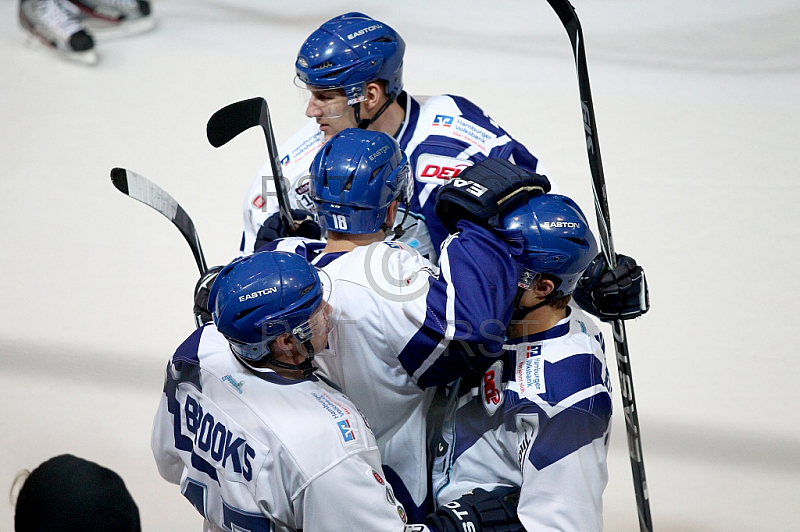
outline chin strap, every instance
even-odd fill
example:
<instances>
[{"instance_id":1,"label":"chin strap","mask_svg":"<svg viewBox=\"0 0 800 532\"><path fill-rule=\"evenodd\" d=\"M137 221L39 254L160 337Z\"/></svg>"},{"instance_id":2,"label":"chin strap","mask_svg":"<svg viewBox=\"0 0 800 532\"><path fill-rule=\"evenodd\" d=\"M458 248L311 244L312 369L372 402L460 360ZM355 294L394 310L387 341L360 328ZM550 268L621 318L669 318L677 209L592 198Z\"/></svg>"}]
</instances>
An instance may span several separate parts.
<instances>
[{"instance_id":1,"label":"chin strap","mask_svg":"<svg viewBox=\"0 0 800 532\"><path fill-rule=\"evenodd\" d=\"M359 129L366 129L383 114L383 113L395 100L395 94L390 94L387 100L372 118L361 118L360 103L357 103L353 105L355 120Z\"/></svg>"}]
</instances>

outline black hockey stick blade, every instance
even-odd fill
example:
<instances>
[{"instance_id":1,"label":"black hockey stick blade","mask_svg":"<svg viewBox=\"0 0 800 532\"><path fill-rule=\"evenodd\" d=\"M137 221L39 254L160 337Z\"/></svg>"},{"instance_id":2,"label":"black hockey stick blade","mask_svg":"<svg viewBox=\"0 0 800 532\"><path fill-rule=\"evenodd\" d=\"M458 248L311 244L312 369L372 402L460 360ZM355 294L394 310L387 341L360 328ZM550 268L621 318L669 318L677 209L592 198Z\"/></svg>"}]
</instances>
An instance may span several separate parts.
<instances>
[{"instance_id":1,"label":"black hockey stick blade","mask_svg":"<svg viewBox=\"0 0 800 532\"><path fill-rule=\"evenodd\" d=\"M605 179L603 169L585 53L585 48L582 30L577 14L568 0L547 0L558 16L567 32L572 46L576 68L587 151L592 181L593 194L602 250L608 264L612 269L616 264L616 257L612 235ZM652 520L642 452L640 427L636 405L625 324L623 320L614 320L613 325L615 351L622 399L640 530L642 532L652 532Z\"/></svg>"},{"instance_id":2,"label":"black hockey stick blade","mask_svg":"<svg viewBox=\"0 0 800 532\"><path fill-rule=\"evenodd\" d=\"M212 115L207 124L207 137L212 146L219 147L225 144L243 132L255 126L261 126L267 145L275 188L275 193L279 206L281 221L287 234L291 235L294 231L294 224L290 209L288 194L283 174L267 102L263 97L256 97L230 104L217 111Z\"/></svg>"},{"instance_id":3,"label":"black hockey stick blade","mask_svg":"<svg viewBox=\"0 0 800 532\"><path fill-rule=\"evenodd\" d=\"M207 265L193 221L176 200L165 191L144 177L129 170L114 167L111 171L111 179L114 186L122 193L154 209L170 220L178 229L190 247L201 275L207 271Z\"/></svg>"},{"instance_id":4,"label":"black hockey stick blade","mask_svg":"<svg viewBox=\"0 0 800 532\"><path fill-rule=\"evenodd\" d=\"M216 148L224 145L244 131L260 124L259 123L263 98L258 97L233 103L224 107L213 114L207 124L207 137L210 144Z\"/></svg>"}]
</instances>

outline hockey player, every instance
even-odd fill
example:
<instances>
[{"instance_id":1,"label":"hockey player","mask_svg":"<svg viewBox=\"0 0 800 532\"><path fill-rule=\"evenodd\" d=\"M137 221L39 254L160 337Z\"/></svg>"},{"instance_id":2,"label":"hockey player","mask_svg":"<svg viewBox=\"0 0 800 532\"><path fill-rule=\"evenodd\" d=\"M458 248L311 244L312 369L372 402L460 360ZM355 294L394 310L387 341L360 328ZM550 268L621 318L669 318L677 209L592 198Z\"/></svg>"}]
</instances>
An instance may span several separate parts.
<instances>
[{"instance_id":1,"label":"hockey player","mask_svg":"<svg viewBox=\"0 0 800 532\"><path fill-rule=\"evenodd\" d=\"M403 199L409 180L406 158L395 140L388 134L349 128L335 135L317 154L311 167L312 180L310 194L329 236L325 244L313 243L296 237L271 242L267 247L304 253L331 278L332 330L329 342L331 356L317 358L320 367L366 415L377 438L387 476L413 522L421 522L431 506L427 488L426 415L436 386L447 384L464 375L481 374L501 350L505 326L510 318L520 268L513 259L520 247L509 232L504 239L485 223L521 192L541 193L550 188L545 177L526 173L502 159L489 159L470 169L439 198L439 212L450 228L460 230L443 244L438 276L433 265L408 245L384 240L386 230L394 226L399 198Z\"/></svg>"},{"instance_id":2,"label":"hockey player","mask_svg":"<svg viewBox=\"0 0 800 532\"><path fill-rule=\"evenodd\" d=\"M295 65L298 83L308 90L307 124L280 148L283 173L289 182L287 187L292 208L310 210L314 207L309 194L308 167L323 143L345 128L358 127L387 133L394 136L408 157L414 183L409 212L401 240L407 242L435 262L441 244L448 235L433 211L437 188L469 166L490 156L509 159L528 172L546 173L534 156L473 103L462 97L449 95L413 97L403 90L402 72L405 43L398 33L386 24L360 13L348 13L328 20L309 36L300 49ZM264 198L261 176L272 174L268 161L255 180L244 201L244 232L241 251L253 252L265 219L278 210L276 198L268 193ZM280 224L272 224L261 234L261 241L277 238Z\"/></svg>"},{"instance_id":3,"label":"hockey player","mask_svg":"<svg viewBox=\"0 0 800 532\"><path fill-rule=\"evenodd\" d=\"M155 25L148 0L19 0L18 16L21 26L29 35L31 43L39 43L55 51L64 58L90 65L98 63L98 55L95 49L95 37L106 38L136 34L152 29Z\"/></svg>"},{"instance_id":4,"label":"hockey player","mask_svg":"<svg viewBox=\"0 0 800 532\"><path fill-rule=\"evenodd\" d=\"M313 375L311 360L327 343L329 309L316 271L304 258L291 253L265 252L235 260L221 271L210 296L214 322L198 329L178 348L167 367L164 391L153 426L152 449L161 475L170 482L181 485L181 492L205 518L205 531L281 531L404 530L402 506L397 503L381 469L381 460L372 433L358 410L346 397Z\"/></svg>"},{"instance_id":5,"label":"hockey player","mask_svg":"<svg viewBox=\"0 0 800 532\"><path fill-rule=\"evenodd\" d=\"M519 489L518 514L525 531L550 530L564 532L602 531L602 495L608 479L606 461L612 404L602 334L588 316L568 303L579 278L598 249L582 212L572 200L559 195L541 195L502 217L502 228L522 231L525 250L520 261L524 266L504 354L481 377L465 379L451 391L450 406L434 467L433 480L441 519L471 521L472 515L457 516L462 504L453 501L478 485L490 491L502 488Z\"/></svg>"},{"instance_id":6,"label":"hockey player","mask_svg":"<svg viewBox=\"0 0 800 532\"><path fill-rule=\"evenodd\" d=\"M258 532L370 530L416 532L453 532L448 526L404 525L405 511L383 473L379 451L366 419L346 396L315 375L311 361L329 341L329 310L317 270L298 254L266 251L238 259L223 268L210 294L214 322L198 329L178 348L167 367L164 391L154 422L151 445L160 473L166 480L181 486L181 492L205 518L205 532L244 530ZM511 513L496 512L473 532L499 532L516 517ZM481 490L461 502L470 508L494 508L494 494ZM446 515L432 520L445 522Z\"/></svg>"},{"instance_id":7,"label":"hockey player","mask_svg":"<svg viewBox=\"0 0 800 532\"><path fill-rule=\"evenodd\" d=\"M406 242L436 263L440 245L449 234L434 210L438 188L468 167L487 158L506 158L526 172L547 173L538 159L474 104L463 97L449 95L413 97L403 90L402 72L405 43L398 33L386 24L360 13L348 13L324 22L301 46L295 65L298 83L308 90L309 98L306 113L309 119L305 126L280 148L282 170L286 178L290 202L298 222L307 220L314 205L309 193L308 171L310 163L323 143L345 128L356 127L384 132L394 136L408 157L413 183L413 193L400 218L403 222L399 231L390 237ZM598 255L576 298L584 309L606 320L636 318L650 309L643 269L631 258L619 254L617 267L610 273L602 255ZM244 230L240 248L243 253L250 253L267 242L286 235L278 218L278 204L274 193L262 191L262 175L272 174L269 160L261 169L244 200Z\"/></svg>"}]
</instances>

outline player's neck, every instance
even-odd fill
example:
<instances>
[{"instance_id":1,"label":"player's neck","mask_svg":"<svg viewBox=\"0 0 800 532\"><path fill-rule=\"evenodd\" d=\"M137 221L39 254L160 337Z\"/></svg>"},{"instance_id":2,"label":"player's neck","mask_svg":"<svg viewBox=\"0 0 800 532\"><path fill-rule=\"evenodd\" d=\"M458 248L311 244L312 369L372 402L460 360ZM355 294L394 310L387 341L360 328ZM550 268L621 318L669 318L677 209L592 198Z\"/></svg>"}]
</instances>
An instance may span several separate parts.
<instances>
[{"instance_id":1,"label":"player's neck","mask_svg":"<svg viewBox=\"0 0 800 532\"><path fill-rule=\"evenodd\" d=\"M521 320L512 321L507 330L507 338L510 340L543 332L552 328L561 320L565 318L567 314L566 308L558 309L546 305L528 312Z\"/></svg>"},{"instance_id":2,"label":"player's neck","mask_svg":"<svg viewBox=\"0 0 800 532\"><path fill-rule=\"evenodd\" d=\"M395 101L387 108L369 129L386 133L392 136L396 136L402 126L405 116L405 109Z\"/></svg>"},{"instance_id":3,"label":"player's neck","mask_svg":"<svg viewBox=\"0 0 800 532\"><path fill-rule=\"evenodd\" d=\"M351 251L361 246L367 246L375 242L382 241L385 237L384 232L381 231L369 234L348 234L329 232L327 242L323 252L326 253L347 251Z\"/></svg>"}]
</instances>

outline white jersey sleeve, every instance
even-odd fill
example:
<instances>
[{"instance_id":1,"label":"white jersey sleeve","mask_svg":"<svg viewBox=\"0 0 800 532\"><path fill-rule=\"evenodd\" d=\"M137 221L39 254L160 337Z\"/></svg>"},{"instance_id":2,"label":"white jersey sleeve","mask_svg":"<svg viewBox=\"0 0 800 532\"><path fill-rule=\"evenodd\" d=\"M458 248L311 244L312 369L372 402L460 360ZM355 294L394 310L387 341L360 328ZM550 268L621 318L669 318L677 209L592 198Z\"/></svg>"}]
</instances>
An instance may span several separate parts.
<instances>
[{"instance_id":1,"label":"white jersey sleeve","mask_svg":"<svg viewBox=\"0 0 800 532\"><path fill-rule=\"evenodd\" d=\"M403 510L393 496L382 471L380 456L373 436L361 413L345 396L312 377L297 381L284 379L272 371L252 371L233 358L226 341L211 324L195 331L178 349L167 368L164 391L154 422L151 445L159 471L166 480L181 485L181 492L204 517L206 531L248 530L252 532L286 532L299 530L338 531L348 529L347 523L359 523L359 529L404 531Z\"/></svg>"}]
</instances>

